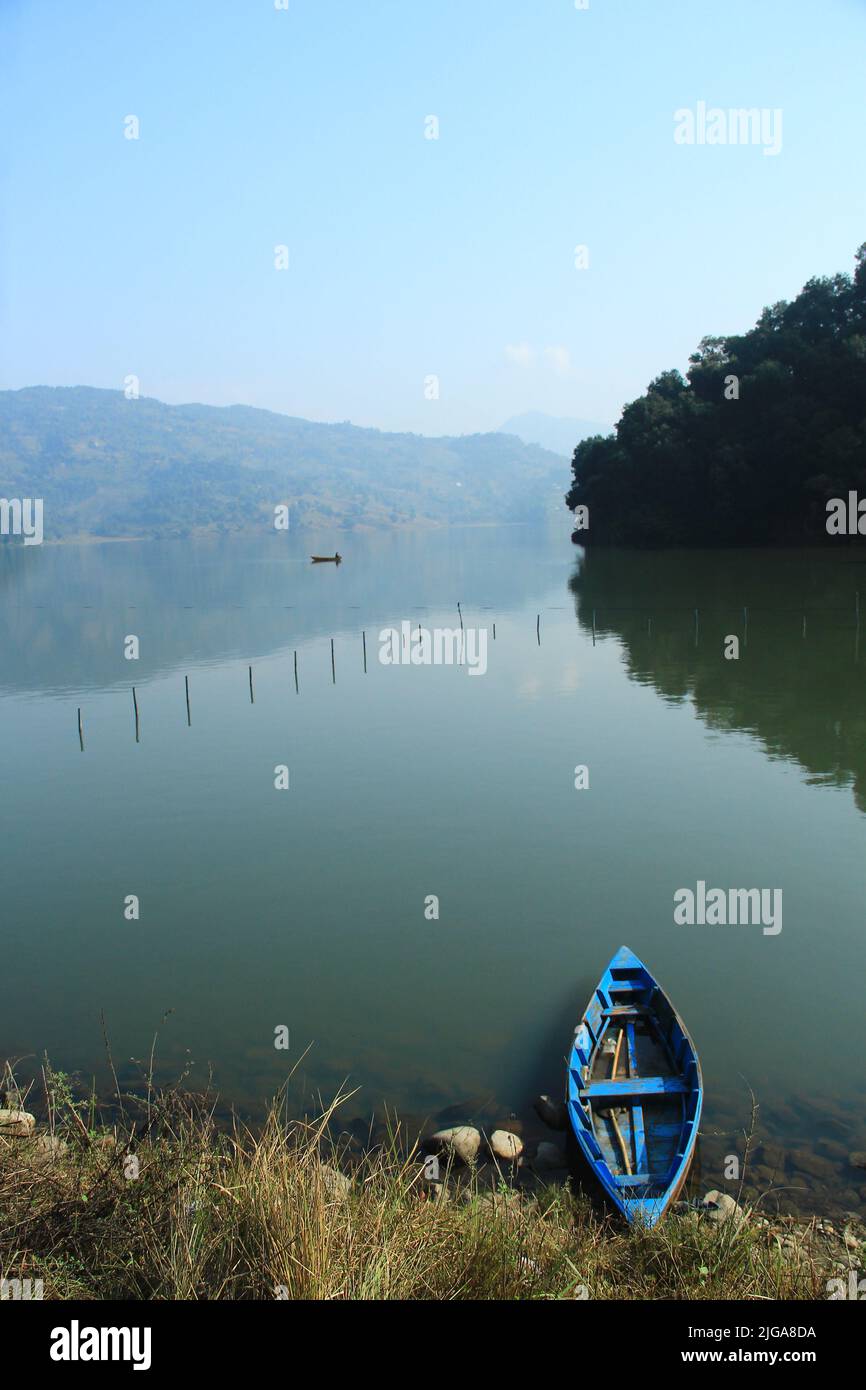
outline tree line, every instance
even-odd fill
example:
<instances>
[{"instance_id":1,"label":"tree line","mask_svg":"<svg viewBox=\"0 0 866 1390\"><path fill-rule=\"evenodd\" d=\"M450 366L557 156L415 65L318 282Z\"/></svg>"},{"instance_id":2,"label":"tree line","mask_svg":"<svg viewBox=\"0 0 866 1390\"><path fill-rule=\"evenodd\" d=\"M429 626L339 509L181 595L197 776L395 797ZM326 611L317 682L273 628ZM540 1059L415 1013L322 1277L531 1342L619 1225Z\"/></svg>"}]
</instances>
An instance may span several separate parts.
<instances>
[{"instance_id":1,"label":"tree line","mask_svg":"<svg viewBox=\"0 0 866 1390\"><path fill-rule=\"evenodd\" d=\"M828 539L828 503L856 491L866 507L866 242L857 250L854 273L811 279L792 302L782 301L764 309L754 328L741 335L705 337L692 357L685 377L677 370L665 371L650 384L645 394L625 406L614 435L585 439L575 449L572 466L574 480L565 500L572 510L583 507L572 539L581 544L686 546L819 543Z\"/></svg>"}]
</instances>

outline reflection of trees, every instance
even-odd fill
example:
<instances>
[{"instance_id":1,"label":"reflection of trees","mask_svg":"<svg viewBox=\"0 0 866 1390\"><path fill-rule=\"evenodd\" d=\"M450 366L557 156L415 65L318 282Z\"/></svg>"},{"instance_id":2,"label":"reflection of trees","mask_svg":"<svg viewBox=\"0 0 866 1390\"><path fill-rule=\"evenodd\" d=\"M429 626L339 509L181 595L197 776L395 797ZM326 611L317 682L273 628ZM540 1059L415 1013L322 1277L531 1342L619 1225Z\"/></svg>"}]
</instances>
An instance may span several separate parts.
<instances>
[{"instance_id":1,"label":"reflection of trees","mask_svg":"<svg viewBox=\"0 0 866 1390\"><path fill-rule=\"evenodd\" d=\"M866 632L860 652L855 619L855 591L862 585L861 604L866 604L866 566L853 561L849 551L840 558L825 552L650 552L591 550L570 583L581 625L598 633L621 639L630 678L654 686L666 700L691 700L703 721L713 729L748 732L760 740L770 755L796 761L817 780L852 786L859 809L866 810ZM724 660L722 639L731 632L741 638L740 660ZM695 607L699 610L696 642Z\"/></svg>"}]
</instances>

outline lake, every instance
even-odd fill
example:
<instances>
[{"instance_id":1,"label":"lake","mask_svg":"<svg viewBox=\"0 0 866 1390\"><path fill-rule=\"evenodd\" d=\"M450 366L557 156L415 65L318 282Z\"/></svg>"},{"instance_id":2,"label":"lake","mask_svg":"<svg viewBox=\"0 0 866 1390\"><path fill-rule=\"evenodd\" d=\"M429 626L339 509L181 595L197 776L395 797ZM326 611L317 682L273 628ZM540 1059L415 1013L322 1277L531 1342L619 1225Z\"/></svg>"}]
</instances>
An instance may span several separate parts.
<instances>
[{"instance_id":1,"label":"lake","mask_svg":"<svg viewBox=\"0 0 866 1390\"><path fill-rule=\"evenodd\" d=\"M753 1092L759 1104L756 1180L774 1178L792 1207L863 1208L866 1174L847 1167L845 1151L866 1148L863 986L866 978L866 651L861 653L856 594L866 600L866 570L853 551L585 552L570 545L565 525L338 535L343 565L311 566L310 553L334 553L335 535L0 549L4 978L0 1047L10 1057L49 1056L56 1067L108 1086L101 1014L123 1084L133 1084L157 1034L157 1074L204 1086L210 1070L223 1101L252 1116L289 1077L296 1102L358 1086L347 1115L392 1109L412 1117L529 1115L537 1092L560 1093L571 1030L606 960L624 942L645 959L684 1016L702 1056L707 1097L701 1155L703 1187L723 1184L724 1155L741 1152ZM460 665L382 664L379 633L389 627L458 628L486 632L486 672ZM696 886L782 890L782 926L676 924L674 894ZM277 1027L288 1028L289 1050L274 1048ZM139 659L125 659L128 636L139 638ZM576 767L586 766L589 787L575 789ZM124 915L131 894L139 899L138 921ZM731 635L741 643L737 660L724 656ZM276 768L287 768L288 790L275 787Z\"/></svg>"}]
</instances>

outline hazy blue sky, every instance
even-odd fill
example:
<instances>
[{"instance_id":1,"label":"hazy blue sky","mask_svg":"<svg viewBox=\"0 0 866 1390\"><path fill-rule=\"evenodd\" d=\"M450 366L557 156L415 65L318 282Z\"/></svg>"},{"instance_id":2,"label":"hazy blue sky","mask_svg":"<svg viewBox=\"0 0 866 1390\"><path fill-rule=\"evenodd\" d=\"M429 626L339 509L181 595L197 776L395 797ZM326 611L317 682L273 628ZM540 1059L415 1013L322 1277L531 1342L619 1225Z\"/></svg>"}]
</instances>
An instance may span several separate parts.
<instances>
[{"instance_id":1,"label":"hazy blue sky","mask_svg":"<svg viewBox=\"0 0 866 1390\"><path fill-rule=\"evenodd\" d=\"M286 12L269 0L86 0L0 0L0 119L3 127L0 386L83 383L116 388L136 373L143 393L169 401L244 402L303 416L433 433L487 430L529 408L610 421L661 369L681 366L703 333L745 330L766 303L795 294L809 275L849 269L866 232L866 0L593 0L584 12L570 0L289 0ZM760 146L676 145L674 111L707 105L782 109L782 153L767 157ZM273 268L277 244L289 246L289 270ZM425 377L439 376L439 400L424 399ZM575 269L574 247L589 247L589 270ZM439 117L439 140L425 139L425 117ZM128 115L140 119L140 139L123 137Z\"/></svg>"}]
</instances>

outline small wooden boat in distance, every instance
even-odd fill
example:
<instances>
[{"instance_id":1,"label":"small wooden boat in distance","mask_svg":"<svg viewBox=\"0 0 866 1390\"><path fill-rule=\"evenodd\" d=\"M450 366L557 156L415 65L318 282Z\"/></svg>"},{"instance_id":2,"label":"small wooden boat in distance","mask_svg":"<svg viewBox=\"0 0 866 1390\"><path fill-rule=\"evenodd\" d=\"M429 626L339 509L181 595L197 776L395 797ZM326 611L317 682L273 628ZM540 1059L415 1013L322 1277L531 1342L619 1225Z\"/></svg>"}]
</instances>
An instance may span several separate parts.
<instances>
[{"instance_id":1,"label":"small wooden boat in distance","mask_svg":"<svg viewBox=\"0 0 866 1390\"><path fill-rule=\"evenodd\" d=\"M629 1222L654 1226L683 1189L695 1149L702 1108L703 1087L699 1058L686 1028L657 981L631 950L623 945L606 968L577 1028L568 1064L567 1108L571 1127L579 1149L610 1200Z\"/></svg>"},{"instance_id":2,"label":"small wooden boat in distance","mask_svg":"<svg viewBox=\"0 0 866 1390\"><path fill-rule=\"evenodd\" d=\"M342 556L338 553L332 556L312 556L311 559L312 563L333 563L340 564L342 561Z\"/></svg>"}]
</instances>

